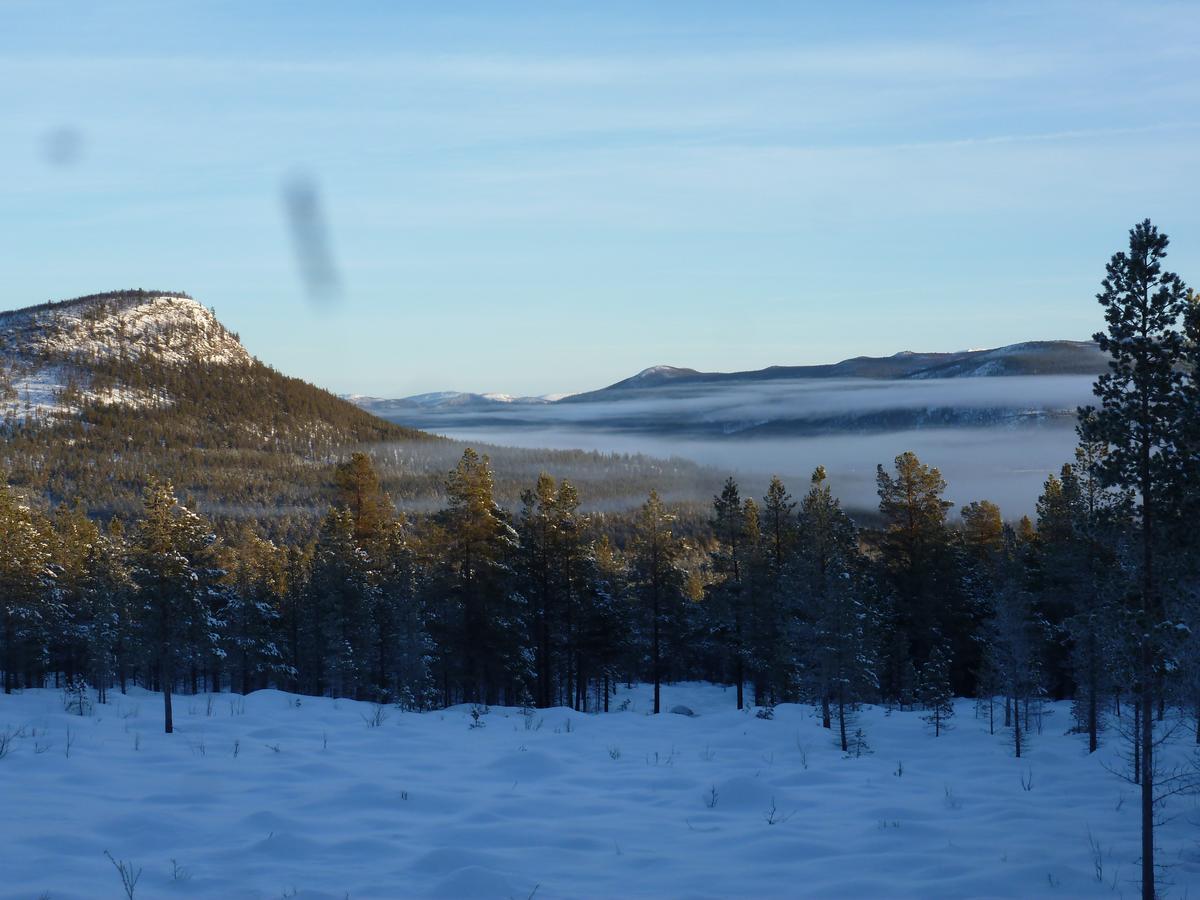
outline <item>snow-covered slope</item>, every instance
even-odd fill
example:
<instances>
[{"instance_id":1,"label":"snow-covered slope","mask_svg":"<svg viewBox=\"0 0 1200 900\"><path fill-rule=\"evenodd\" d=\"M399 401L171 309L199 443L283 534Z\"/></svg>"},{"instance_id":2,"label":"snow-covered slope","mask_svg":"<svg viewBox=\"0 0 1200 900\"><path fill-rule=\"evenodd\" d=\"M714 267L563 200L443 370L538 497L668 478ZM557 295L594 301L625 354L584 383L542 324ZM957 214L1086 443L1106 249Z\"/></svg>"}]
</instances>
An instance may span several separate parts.
<instances>
[{"instance_id":1,"label":"snow-covered slope","mask_svg":"<svg viewBox=\"0 0 1200 900\"><path fill-rule=\"evenodd\" d=\"M81 717L64 711L60 692L42 689L0 698L0 730L14 736L0 766L5 812L0 818L0 900L84 900L124 896L107 854L141 872L136 898L456 898L935 898L1134 897L1139 855L1137 790L1109 771L1125 767L1115 729L1095 756L1086 754L1086 738L1071 733L1068 703L1052 704L1034 724L1024 759L1014 758L999 717L994 736L969 701L959 701L952 730L935 738L919 713L867 708L858 717L870 752L847 759L808 707L781 704L770 721L735 709L733 692L712 685L667 685L665 703L687 705L699 715L649 715L651 689L621 690L608 714L492 708L473 728L469 707L419 714L385 708L377 721L371 704L262 691L249 695L176 696L176 734L163 735L161 697L137 690ZM1163 809L1157 839L1172 897L1196 896L1200 878L1192 799L1174 797ZM1164 751L1166 763L1185 760L1191 752L1187 726Z\"/></svg>"},{"instance_id":2,"label":"snow-covered slope","mask_svg":"<svg viewBox=\"0 0 1200 900\"><path fill-rule=\"evenodd\" d=\"M96 369L150 362L171 366L193 364L244 366L253 361L236 336L223 327L210 310L186 295L168 292L130 291L91 296L0 313L0 417L11 421L75 412L83 403L96 401L136 406L169 403L171 399L144 387L133 387L110 378L97 382Z\"/></svg>"}]
</instances>

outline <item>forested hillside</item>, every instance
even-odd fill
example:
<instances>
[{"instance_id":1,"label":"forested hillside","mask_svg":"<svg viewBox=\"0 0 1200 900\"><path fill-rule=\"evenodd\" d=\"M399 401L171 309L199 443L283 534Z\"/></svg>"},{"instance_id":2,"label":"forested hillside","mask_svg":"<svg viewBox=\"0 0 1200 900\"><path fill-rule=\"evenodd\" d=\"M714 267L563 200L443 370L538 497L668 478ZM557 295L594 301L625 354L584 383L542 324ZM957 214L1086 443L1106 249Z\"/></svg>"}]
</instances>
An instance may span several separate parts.
<instances>
[{"instance_id":1,"label":"forested hillside","mask_svg":"<svg viewBox=\"0 0 1200 900\"><path fill-rule=\"evenodd\" d=\"M4 400L0 468L20 495L47 506L80 505L96 518L130 517L140 505L142 490L150 477L167 480L223 531L247 520L266 535L295 539L312 534L321 515L334 498L329 481L334 464L363 449L375 455L390 495L420 511L434 507L444 499L444 476L464 447L384 421L311 384L282 374L253 358L210 311L184 294L141 290L94 295L0 314L0 399ZM654 484L669 492L715 485L717 477L687 462L584 453L495 449L502 501L515 507L523 481L547 465L570 473L589 486L598 503L629 509Z\"/></svg>"}]
</instances>

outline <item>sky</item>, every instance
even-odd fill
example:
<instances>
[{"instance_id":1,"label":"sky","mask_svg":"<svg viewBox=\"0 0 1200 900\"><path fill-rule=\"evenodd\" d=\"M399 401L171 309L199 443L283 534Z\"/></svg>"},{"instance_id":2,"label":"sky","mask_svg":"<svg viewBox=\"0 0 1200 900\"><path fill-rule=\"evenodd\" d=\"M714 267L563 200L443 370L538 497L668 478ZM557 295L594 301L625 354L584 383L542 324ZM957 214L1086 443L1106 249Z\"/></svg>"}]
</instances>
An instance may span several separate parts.
<instances>
[{"instance_id":1,"label":"sky","mask_svg":"<svg viewBox=\"0 0 1200 900\"><path fill-rule=\"evenodd\" d=\"M717 371L829 362L852 356L993 346L1029 339L1084 338L1104 324L1095 297L1107 258L1124 244L1129 226L1147 216L1172 236L1171 268L1200 284L1200 66L1200 17L1189 3L526 3L124 2L101 4L0 0L0 309L131 286L187 291L211 308L264 362L338 392L398 396L441 389L536 394L594 389L657 363ZM314 240L335 288L311 290ZM298 235L287 211L316 209L317 226Z\"/></svg>"}]
</instances>

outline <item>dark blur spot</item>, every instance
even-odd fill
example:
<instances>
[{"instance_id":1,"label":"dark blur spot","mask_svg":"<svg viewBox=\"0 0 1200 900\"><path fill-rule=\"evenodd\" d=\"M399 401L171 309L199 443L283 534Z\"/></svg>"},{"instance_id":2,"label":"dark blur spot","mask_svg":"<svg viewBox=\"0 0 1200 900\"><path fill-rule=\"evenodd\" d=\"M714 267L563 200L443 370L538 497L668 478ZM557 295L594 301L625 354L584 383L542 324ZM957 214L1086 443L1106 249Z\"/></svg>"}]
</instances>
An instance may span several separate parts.
<instances>
[{"instance_id":1,"label":"dark blur spot","mask_svg":"<svg viewBox=\"0 0 1200 900\"><path fill-rule=\"evenodd\" d=\"M42 154L48 163L55 166L65 167L73 165L79 161L82 156L83 146L83 137L80 131L72 127L66 126L50 130L42 136L41 144Z\"/></svg>"},{"instance_id":2,"label":"dark blur spot","mask_svg":"<svg viewBox=\"0 0 1200 900\"><path fill-rule=\"evenodd\" d=\"M333 261L328 232L319 191L314 181L306 175L295 175L284 183L282 194L284 209L293 240L300 274L311 299L317 302L330 302L336 300L339 292L339 280Z\"/></svg>"}]
</instances>

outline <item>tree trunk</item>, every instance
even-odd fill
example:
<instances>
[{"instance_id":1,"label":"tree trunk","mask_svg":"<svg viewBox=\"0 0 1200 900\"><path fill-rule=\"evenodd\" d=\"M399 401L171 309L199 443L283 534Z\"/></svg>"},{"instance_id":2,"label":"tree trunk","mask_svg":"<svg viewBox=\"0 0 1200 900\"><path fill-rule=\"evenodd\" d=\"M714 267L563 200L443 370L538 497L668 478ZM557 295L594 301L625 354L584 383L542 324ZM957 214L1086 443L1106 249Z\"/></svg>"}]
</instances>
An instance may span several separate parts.
<instances>
[{"instance_id":1,"label":"tree trunk","mask_svg":"<svg viewBox=\"0 0 1200 900\"><path fill-rule=\"evenodd\" d=\"M1151 681L1152 651L1147 640L1142 659L1143 670L1141 732L1142 758L1141 813L1142 847L1142 900L1155 900L1154 843L1154 824L1153 811L1155 778L1153 756L1154 751L1153 740L1154 727L1151 712L1153 701L1153 686Z\"/></svg>"},{"instance_id":2,"label":"tree trunk","mask_svg":"<svg viewBox=\"0 0 1200 900\"><path fill-rule=\"evenodd\" d=\"M173 733L172 687L172 676L165 661L161 663L160 672L160 677L164 702L164 713L165 733L169 734Z\"/></svg>"},{"instance_id":3,"label":"tree trunk","mask_svg":"<svg viewBox=\"0 0 1200 900\"><path fill-rule=\"evenodd\" d=\"M1021 758L1022 754L1022 742L1021 717L1019 712L1013 716L1014 736L1014 746L1016 758ZM1025 724L1028 725L1028 720Z\"/></svg>"},{"instance_id":4,"label":"tree trunk","mask_svg":"<svg viewBox=\"0 0 1200 900\"><path fill-rule=\"evenodd\" d=\"M736 692L737 696L737 708L740 712L744 707L744 663L739 654L739 658L736 664L736 670L737 688Z\"/></svg>"},{"instance_id":5,"label":"tree trunk","mask_svg":"<svg viewBox=\"0 0 1200 900\"><path fill-rule=\"evenodd\" d=\"M840 741L842 752L848 752L848 746L846 722L845 705L844 699L839 691L838 704L838 715L840 735Z\"/></svg>"}]
</instances>

